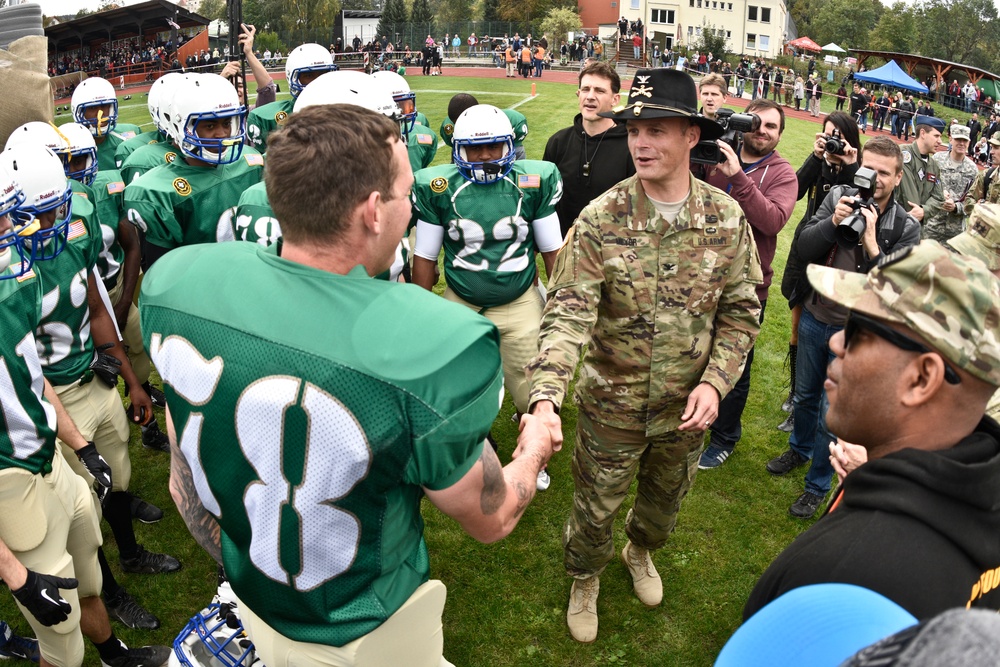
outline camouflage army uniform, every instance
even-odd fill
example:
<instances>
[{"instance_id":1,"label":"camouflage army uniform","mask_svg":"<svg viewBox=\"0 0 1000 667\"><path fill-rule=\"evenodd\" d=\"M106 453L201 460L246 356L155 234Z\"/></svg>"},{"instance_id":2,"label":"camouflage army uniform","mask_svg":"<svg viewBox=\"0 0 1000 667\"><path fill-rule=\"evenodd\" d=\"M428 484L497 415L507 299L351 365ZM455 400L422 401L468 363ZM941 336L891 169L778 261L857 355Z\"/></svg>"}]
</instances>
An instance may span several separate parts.
<instances>
[{"instance_id":1,"label":"camouflage army uniform","mask_svg":"<svg viewBox=\"0 0 1000 667\"><path fill-rule=\"evenodd\" d=\"M971 212L973 207L978 203L1000 203L1000 173L1000 168L993 167L979 172L965 200L964 206L967 217ZM985 177L989 172L993 172L990 183L988 192L984 194L985 184Z\"/></svg>"},{"instance_id":2,"label":"camouflage army uniform","mask_svg":"<svg viewBox=\"0 0 1000 667\"><path fill-rule=\"evenodd\" d=\"M922 158L915 143L900 146L903 159L903 177L895 192L895 200L901 204L908 212L911 208L909 201L919 205L924 209L924 216L922 224L939 213L944 202L944 192L940 182L938 163L930 157Z\"/></svg>"},{"instance_id":3,"label":"camouflage army uniform","mask_svg":"<svg viewBox=\"0 0 1000 667\"><path fill-rule=\"evenodd\" d=\"M557 256L541 327L539 355L527 366L531 382L530 403L545 399L562 405L583 344L588 343L575 395L579 408L578 439L573 465L576 492L564 539L567 573L581 579L600 573L613 556L612 525L632 479L639 475L637 499L627 521L626 532L634 545L650 549L662 547L674 526L679 505L696 472L703 441L703 431L677 431L689 394L701 381L712 385L724 398L738 378L759 330L759 303L754 288L764 279L751 231L737 203L717 189L692 178L689 199L673 224L668 223L647 199L637 176L618 184L584 209Z\"/></svg>"},{"instance_id":4,"label":"camouflage army uniform","mask_svg":"<svg viewBox=\"0 0 1000 667\"><path fill-rule=\"evenodd\" d=\"M940 179L945 192L951 193L952 199L956 201L956 208L951 212L941 210L932 216L925 217L921 238L935 240L942 243L964 231L965 214L961 202L957 201L963 195L978 173L978 168L968 157L964 157L962 162L955 164L949 152L940 152L931 157L938 165L940 172Z\"/></svg>"}]
</instances>

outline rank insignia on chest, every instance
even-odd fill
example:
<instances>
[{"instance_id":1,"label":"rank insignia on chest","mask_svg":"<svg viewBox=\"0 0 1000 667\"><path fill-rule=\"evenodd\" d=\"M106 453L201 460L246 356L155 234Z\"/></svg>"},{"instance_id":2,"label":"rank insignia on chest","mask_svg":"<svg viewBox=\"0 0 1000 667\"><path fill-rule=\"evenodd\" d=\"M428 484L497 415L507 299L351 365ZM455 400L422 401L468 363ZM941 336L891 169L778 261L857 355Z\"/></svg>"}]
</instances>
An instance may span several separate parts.
<instances>
[{"instance_id":1,"label":"rank insignia on chest","mask_svg":"<svg viewBox=\"0 0 1000 667\"><path fill-rule=\"evenodd\" d=\"M443 177L436 177L430 181L429 186L432 192L436 194L440 194L446 191L448 187L448 180Z\"/></svg>"},{"instance_id":2,"label":"rank insignia on chest","mask_svg":"<svg viewBox=\"0 0 1000 667\"><path fill-rule=\"evenodd\" d=\"M172 184L175 190L179 195L183 196L187 196L191 194L192 189L189 183L186 179L182 178L175 178Z\"/></svg>"},{"instance_id":3,"label":"rank insignia on chest","mask_svg":"<svg viewBox=\"0 0 1000 667\"><path fill-rule=\"evenodd\" d=\"M282 125L284 124L288 117L288 113L284 111L278 111L275 115L274 119L277 124Z\"/></svg>"}]
</instances>

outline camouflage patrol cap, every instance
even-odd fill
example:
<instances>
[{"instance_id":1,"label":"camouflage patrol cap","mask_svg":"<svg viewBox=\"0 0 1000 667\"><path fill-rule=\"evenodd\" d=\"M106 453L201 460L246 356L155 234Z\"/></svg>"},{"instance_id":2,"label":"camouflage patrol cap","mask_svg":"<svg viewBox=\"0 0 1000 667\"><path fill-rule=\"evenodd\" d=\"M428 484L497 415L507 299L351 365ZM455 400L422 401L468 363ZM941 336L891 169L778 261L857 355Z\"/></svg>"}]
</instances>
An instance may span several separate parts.
<instances>
[{"instance_id":1,"label":"camouflage patrol cap","mask_svg":"<svg viewBox=\"0 0 1000 667\"><path fill-rule=\"evenodd\" d=\"M951 239L946 243L961 254L974 257L980 260L992 271L1000 270L1000 204L981 203L974 206L965 231Z\"/></svg>"},{"instance_id":2,"label":"camouflage patrol cap","mask_svg":"<svg viewBox=\"0 0 1000 667\"><path fill-rule=\"evenodd\" d=\"M993 386L1000 386L1000 283L981 262L950 252L935 241L924 241L917 245L894 253L867 274L857 273L815 265L808 266L808 279L818 293L850 309L878 318L903 325L924 339L950 362Z\"/></svg>"}]
</instances>

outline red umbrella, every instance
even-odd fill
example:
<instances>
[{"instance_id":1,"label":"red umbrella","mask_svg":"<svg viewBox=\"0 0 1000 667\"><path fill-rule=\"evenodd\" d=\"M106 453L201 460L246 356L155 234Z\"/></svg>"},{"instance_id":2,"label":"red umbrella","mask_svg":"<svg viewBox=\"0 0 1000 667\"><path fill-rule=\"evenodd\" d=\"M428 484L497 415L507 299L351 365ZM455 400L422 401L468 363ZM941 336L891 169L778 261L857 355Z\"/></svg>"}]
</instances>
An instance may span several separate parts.
<instances>
[{"instance_id":1,"label":"red umbrella","mask_svg":"<svg viewBox=\"0 0 1000 667\"><path fill-rule=\"evenodd\" d=\"M819 53L823 50L816 42L807 37L801 37L787 43L788 45L795 48Z\"/></svg>"}]
</instances>

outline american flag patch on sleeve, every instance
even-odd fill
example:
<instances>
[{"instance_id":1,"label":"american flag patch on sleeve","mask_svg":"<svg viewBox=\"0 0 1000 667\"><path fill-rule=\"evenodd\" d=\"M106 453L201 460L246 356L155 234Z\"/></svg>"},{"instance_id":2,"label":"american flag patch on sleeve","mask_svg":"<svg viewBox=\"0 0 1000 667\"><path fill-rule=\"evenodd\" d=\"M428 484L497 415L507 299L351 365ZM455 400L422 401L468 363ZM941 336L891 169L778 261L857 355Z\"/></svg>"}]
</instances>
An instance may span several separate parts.
<instances>
[{"instance_id":1,"label":"american flag patch on sleeve","mask_svg":"<svg viewBox=\"0 0 1000 667\"><path fill-rule=\"evenodd\" d=\"M246 161L249 166L263 166L263 156L259 154L246 154L245 157Z\"/></svg>"},{"instance_id":2,"label":"american flag patch on sleeve","mask_svg":"<svg viewBox=\"0 0 1000 667\"><path fill-rule=\"evenodd\" d=\"M530 175L520 175L518 178L518 187L523 188L540 188L540 177L536 174L532 174Z\"/></svg>"},{"instance_id":3,"label":"american flag patch on sleeve","mask_svg":"<svg viewBox=\"0 0 1000 667\"><path fill-rule=\"evenodd\" d=\"M416 136L418 144L423 145L429 145L433 144L433 137L428 134L417 134Z\"/></svg>"},{"instance_id":4,"label":"american flag patch on sleeve","mask_svg":"<svg viewBox=\"0 0 1000 667\"><path fill-rule=\"evenodd\" d=\"M125 188L125 184L121 181L116 181L107 183L107 188L108 194L117 194L123 192Z\"/></svg>"},{"instance_id":5,"label":"american flag patch on sleeve","mask_svg":"<svg viewBox=\"0 0 1000 667\"><path fill-rule=\"evenodd\" d=\"M87 229L82 219L77 219L70 224L68 230L68 240L72 240L87 235Z\"/></svg>"}]
</instances>

